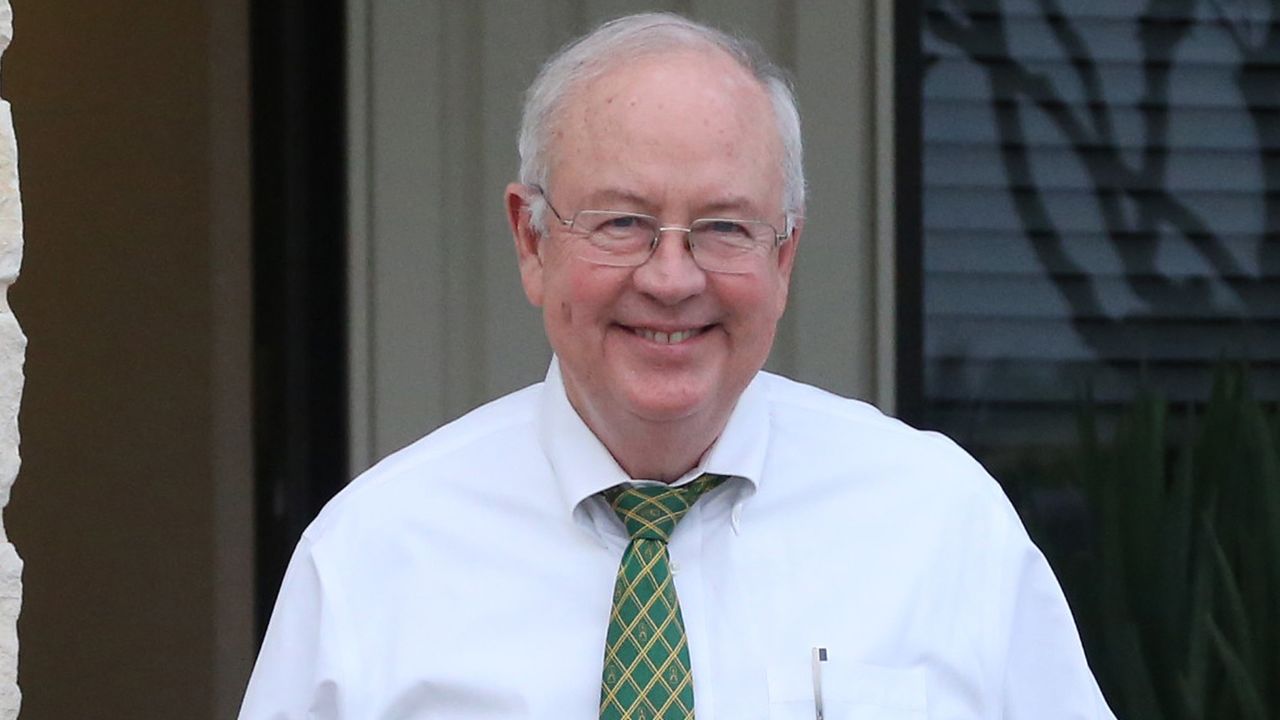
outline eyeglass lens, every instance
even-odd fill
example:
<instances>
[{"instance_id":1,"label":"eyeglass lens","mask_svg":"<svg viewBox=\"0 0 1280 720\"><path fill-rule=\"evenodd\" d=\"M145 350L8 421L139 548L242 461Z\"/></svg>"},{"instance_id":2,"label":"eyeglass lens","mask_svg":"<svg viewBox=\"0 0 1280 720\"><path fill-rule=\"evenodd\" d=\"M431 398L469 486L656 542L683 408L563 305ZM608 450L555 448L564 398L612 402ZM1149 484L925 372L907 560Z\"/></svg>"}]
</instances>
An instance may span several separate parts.
<instances>
[{"instance_id":1,"label":"eyeglass lens","mask_svg":"<svg viewBox=\"0 0 1280 720\"><path fill-rule=\"evenodd\" d=\"M587 242L583 258L589 261L612 266L635 266L645 263L656 246L661 230L686 231L695 262L704 270L715 272L749 272L772 247L776 239L776 230L761 221L725 219L698 219L689 228L660 226L656 218L644 215L605 211L580 211L573 219L571 226L586 236Z\"/></svg>"}]
</instances>

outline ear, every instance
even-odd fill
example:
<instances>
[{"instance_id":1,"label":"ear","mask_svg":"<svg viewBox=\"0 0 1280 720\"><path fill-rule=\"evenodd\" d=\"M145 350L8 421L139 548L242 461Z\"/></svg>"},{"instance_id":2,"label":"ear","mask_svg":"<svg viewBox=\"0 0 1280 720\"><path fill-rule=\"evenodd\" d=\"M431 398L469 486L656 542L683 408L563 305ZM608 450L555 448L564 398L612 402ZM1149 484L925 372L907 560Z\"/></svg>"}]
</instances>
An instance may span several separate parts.
<instances>
[{"instance_id":1,"label":"ear","mask_svg":"<svg viewBox=\"0 0 1280 720\"><path fill-rule=\"evenodd\" d=\"M776 269L779 280L777 302L777 311L780 316L785 308L788 296L790 280L800 239L804 228L804 220L802 215L796 219L791 232L786 241L779 246L777 252Z\"/></svg>"},{"instance_id":2,"label":"ear","mask_svg":"<svg viewBox=\"0 0 1280 720\"><path fill-rule=\"evenodd\" d=\"M522 283L527 297L531 304L541 307L543 296L543 260L540 253L542 239L533 224L530 209L530 201L534 192L528 186L518 183L510 183L506 189L505 199L508 222L513 236Z\"/></svg>"}]
</instances>

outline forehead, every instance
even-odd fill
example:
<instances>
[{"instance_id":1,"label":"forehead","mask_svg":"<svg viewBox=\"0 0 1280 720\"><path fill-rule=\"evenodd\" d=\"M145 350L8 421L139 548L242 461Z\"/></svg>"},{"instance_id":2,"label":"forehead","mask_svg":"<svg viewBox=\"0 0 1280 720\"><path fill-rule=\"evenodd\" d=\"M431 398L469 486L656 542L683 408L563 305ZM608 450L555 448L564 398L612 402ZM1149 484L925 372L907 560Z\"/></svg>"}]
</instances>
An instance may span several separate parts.
<instances>
[{"instance_id":1,"label":"forehead","mask_svg":"<svg viewBox=\"0 0 1280 720\"><path fill-rule=\"evenodd\" d=\"M552 145L552 182L583 180L632 188L640 195L646 192L646 184L669 184L678 178L684 185L711 184L731 194L748 195L772 191L781 181L781 143L771 102L761 83L733 59L719 50L683 49L615 64L571 93L556 124Z\"/></svg>"}]
</instances>

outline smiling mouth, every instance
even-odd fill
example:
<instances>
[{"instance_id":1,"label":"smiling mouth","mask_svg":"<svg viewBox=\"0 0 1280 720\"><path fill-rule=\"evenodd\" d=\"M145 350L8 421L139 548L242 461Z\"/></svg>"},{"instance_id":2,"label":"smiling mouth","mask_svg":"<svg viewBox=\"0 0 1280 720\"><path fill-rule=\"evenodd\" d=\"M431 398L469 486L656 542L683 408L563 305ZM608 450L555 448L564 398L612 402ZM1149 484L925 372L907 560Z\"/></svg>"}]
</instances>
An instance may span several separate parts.
<instances>
[{"instance_id":1,"label":"smiling mouth","mask_svg":"<svg viewBox=\"0 0 1280 720\"><path fill-rule=\"evenodd\" d=\"M637 327L638 328L631 328L633 333L647 340L661 344L670 345L683 342L702 333L707 329L706 327L683 330L670 333Z\"/></svg>"}]
</instances>

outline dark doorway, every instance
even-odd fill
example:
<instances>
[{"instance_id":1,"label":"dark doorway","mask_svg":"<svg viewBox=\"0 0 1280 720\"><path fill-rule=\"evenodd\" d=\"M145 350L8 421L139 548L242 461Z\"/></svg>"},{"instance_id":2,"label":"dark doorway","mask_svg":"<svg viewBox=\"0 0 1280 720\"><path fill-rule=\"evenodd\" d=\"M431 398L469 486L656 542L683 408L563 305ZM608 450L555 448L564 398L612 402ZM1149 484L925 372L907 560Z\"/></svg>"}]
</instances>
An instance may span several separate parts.
<instances>
[{"instance_id":1,"label":"dark doorway","mask_svg":"<svg viewBox=\"0 0 1280 720\"><path fill-rule=\"evenodd\" d=\"M254 2L252 10L254 298L254 369L256 496L256 615L259 641L264 632L287 562L302 531L328 499L347 482L346 235L345 38L344 3L329 0L318 2Z\"/></svg>"}]
</instances>

